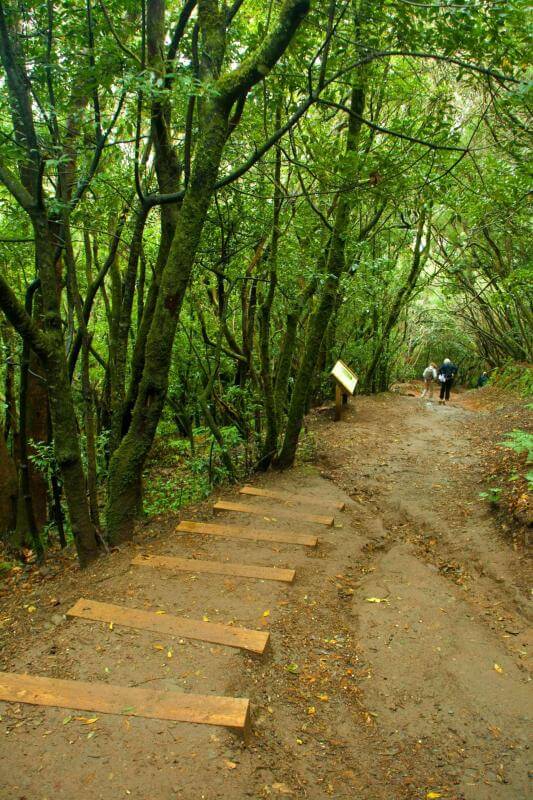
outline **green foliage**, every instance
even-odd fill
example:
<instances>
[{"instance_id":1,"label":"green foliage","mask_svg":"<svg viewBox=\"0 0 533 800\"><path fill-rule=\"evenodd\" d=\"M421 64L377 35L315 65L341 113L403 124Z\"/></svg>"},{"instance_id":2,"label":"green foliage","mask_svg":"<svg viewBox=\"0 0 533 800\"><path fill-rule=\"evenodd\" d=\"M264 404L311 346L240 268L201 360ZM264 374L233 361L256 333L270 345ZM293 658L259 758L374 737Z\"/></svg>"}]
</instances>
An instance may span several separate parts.
<instances>
[{"instance_id":1,"label":"green foliage","mask_svg":"<svg viewBox=\"0 0 533 800\"><path fill-rule=\"evenodd\" d=\"M527 453L526 463L533 463L533 434L520 429L514 429L514 430L505 434L506 440L499 443L502 446L510 449L520 455Z\"/></svg>"},{"instance_id":2,"label":"green foliage","mask_svg":"<svg viewBox=\"0 0 533 800\"><path fill-rule=\"evenodd\" d=\"M530 364L508 364L503 367L494 371L491 377L494 385L500 386L515 392L525 398L529 398L533 397L533 369Z\"/></svg>"},{"instance_id":3,"label":"green foliage","mask_svg":"<svg viewBox=\"0 0 533 800\"><path fill-rule=\"evenodd\" d=\"M53 445L31 439L27 442L30 446L28 454L28 459L45 478L49 482L54 474L55 476L58 471Z\"/></svg>"},{"instance_id":4,"label":"green foliage","mask_svg":"<svg viewBox=\"0 0 533 800\"><path fill-rule=\"evenodd\" d=\"M499 487L491 487L486 491L480 492L479 497L488 501L491 505L496 507L499 503L501 498L502 493L502 489Z\"/></svg>"}]
</instances>

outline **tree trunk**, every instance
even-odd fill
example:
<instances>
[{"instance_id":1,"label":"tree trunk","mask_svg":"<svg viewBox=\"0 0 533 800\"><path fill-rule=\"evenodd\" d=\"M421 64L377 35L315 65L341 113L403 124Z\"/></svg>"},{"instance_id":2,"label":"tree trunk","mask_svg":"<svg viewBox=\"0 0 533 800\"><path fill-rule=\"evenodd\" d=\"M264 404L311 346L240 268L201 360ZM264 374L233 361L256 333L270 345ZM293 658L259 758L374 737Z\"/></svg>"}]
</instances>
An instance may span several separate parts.
<instances>
[{"instance_id":1,"label":"tree trunk","mask_svg":"<svg viewBox=\"0 0 533 800\"><path fill-rule=\"evenodd\" d=\"M110 541L117 542L130 537L141 494L142 470L153 441L164 404L168 385L168 373L175 333L183 300L216 180L227 131L227 113L213 102L203 135L198 144L193 174L180 212L178 224L161 278L161 285L147 338L143 374L139 386L129 430L111 459L109 478L107 516L107 528Z\"/></svg>"},{"instance_id":2,"label":"tree trunk","mask_svg":"<svg viewBox=\"0 0 533 800\"><path fill-rule=\"evenodd\" d=\"M13 530L16 522L16 509L18 488L17 485L17 472L14 462L9 453L4 435L4 430L0 426L0 535L7 534Z\"/></svg>"},{"instance_id":3,"label":"tree trunk","mask_svg":"<svg viewBox=\"0 0 533 800\"><path fill-rule=\"evenodd\" d=\"M57 286L55 258L55 242L46 219L37 216L33 219L38 269L41 281L43 328L47 349L46 360L44 366L48 384L51 417L54 433L54 448L57 463L61 473L71 526L80 565L85 566L98 556L99 550L95 528L90 518L86 493L86 485L80 450L78 428L68 370Z\"/></svg>"},{"instance_id":4,"label":"tree trunk","mask_svg":"<svg viewBox=\"0 0 533 800\"><path fill-rule=\"evenodd\" d=\"M305 348L292 395L282 448L275 462L275 466L281 469L292 465L295 458L300 433L324 336L335 306L339 282L345 266L345 238L351 211L351 198L344 192L338 202L326 265L326 275L316 311L312 315L308 329ZM346 147L347 152L356 151L365 97L363 87L353 87L351 97L351 110Z\"/></svg>"}]
</instances>

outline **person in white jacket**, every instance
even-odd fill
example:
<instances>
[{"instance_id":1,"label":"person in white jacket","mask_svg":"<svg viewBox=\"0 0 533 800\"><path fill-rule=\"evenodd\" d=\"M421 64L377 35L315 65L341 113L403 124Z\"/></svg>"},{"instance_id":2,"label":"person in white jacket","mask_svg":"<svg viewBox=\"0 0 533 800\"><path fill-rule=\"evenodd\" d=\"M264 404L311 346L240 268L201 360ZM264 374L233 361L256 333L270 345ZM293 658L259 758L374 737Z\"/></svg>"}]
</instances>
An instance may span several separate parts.
<instances>
[{"instance_id":1,"label":"person in white jacket","mask_svg":"<svg viewBox=\"0 0 533 800\"><path fill-rule=\"evenodd\" d=\"M432 399L433 395L433 389L434 383L437 379L437 368L435 363L431 362L425 369L423 373L424 389L422 393L421 398L428 397L428 399Z\"/></svg>"}]
</instances>

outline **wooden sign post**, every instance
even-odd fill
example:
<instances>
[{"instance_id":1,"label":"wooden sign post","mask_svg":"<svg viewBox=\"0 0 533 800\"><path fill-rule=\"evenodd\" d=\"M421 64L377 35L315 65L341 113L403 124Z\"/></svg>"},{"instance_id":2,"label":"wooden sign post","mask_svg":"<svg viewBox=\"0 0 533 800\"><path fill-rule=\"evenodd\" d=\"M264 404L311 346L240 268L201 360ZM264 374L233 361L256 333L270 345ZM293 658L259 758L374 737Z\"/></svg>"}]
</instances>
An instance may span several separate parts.
<instances>
[{"instance_id":1,"label":"wooden sign post","mask_svg":"<svg viewBox=\"0 0 533 800\"><path fill-rule=\"evenodd\" d=\"M358 377L343 361L338 360L334 366L330 374L334 377L336 383L335 398L335 421L341 421L342 406L347 403L349 394L353 396L358 382Z\"/></svg>"}]
</instances>

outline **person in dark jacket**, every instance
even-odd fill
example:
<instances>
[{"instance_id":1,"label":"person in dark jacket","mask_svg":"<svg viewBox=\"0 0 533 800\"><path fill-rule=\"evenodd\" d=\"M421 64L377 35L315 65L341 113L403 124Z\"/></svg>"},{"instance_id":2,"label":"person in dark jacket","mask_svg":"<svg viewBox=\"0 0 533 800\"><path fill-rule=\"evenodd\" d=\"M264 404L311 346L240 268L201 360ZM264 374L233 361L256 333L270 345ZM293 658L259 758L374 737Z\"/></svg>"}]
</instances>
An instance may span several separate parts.
<instances>
[{"instance_id":1,"label":"person in dark jacket","mask_svg":"<svg viewBox=\"0 0 533 800\"><path fill-rule=\"evenodd\" d=\"M454 381L454 378L458 370L457 366L448 358L446 358L438 371L438 379L440 383L440 395L439 404L444 404L450 399L450 391Z\"/></svg>"},{"instance_id":2,"label":"person in dark jacket","mask_svg":"<svg viewBox=\"0 0 533 800\"><path fill-rule=\"evenodd\" d=\"M477 388L481 388L485 386L488 383L489 377L486 371L484 371L480 376L477 383Z\"/></svg>"}]
</instances>

